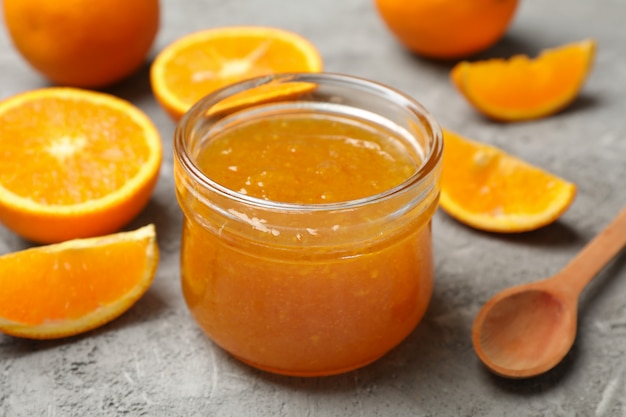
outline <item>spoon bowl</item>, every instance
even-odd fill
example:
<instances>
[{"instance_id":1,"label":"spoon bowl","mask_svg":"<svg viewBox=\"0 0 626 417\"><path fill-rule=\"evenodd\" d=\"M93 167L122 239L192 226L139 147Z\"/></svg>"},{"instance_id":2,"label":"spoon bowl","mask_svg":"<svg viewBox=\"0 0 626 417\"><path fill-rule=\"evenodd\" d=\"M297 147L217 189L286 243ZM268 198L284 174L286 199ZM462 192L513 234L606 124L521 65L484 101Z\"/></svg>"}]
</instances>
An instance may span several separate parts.
<instances>
[{"instance_id":1,"label":"spoon bowl","mask_svg":"<svg viewBox=\"0 0 626 417\"><path fill-rule=\"evenodd\" d=\"M540 374L552 368L564 358L574 341L576 331L577 317L568 306L569 301L560 298L548 290L535 286L520 286L501 293L492 299L475 319L482 325L474 329L473 340L478 355L483 362L488 362L491 369L499 375L521 378Z\"/></svg>"},{"instance_id":2,"label":"spoon bowl","mask_svg":"<svg viewBox=\"0 0 626 417\"><path fill-rule=\"evenodd\" d=\"M547 279L506 289L493 297L481 308L474 321L472 336L475 351L480 360L495 373L501 376L513 378L526 378L541 374L553 368L567 355L576 338L577 329L578 299L585 287L597 274L626 244L626 208L574 258L562 271Z\"/></svg>"}]
</instances>

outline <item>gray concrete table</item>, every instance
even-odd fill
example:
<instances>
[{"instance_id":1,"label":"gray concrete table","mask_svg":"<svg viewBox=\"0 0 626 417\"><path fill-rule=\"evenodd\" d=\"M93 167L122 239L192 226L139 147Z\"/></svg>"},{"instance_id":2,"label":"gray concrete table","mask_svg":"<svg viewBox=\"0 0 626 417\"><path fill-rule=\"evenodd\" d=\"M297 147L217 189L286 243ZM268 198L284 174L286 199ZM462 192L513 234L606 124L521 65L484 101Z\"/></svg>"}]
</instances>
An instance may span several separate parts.
<instances>
[{"instance_id":1,"label":"gray concrete table","mask_svg":"<svg viewBox=\"0 0 626 417\"><path fill-rule=\"evenodd\" d=\"M152 99L147 68L109 91L137 104L155 121L163 137L166 153L160 180L150 204L128 228L155 222L163 257L153 287L131 310L110 324L87 334L59 341L31 341L0 335L0 416L102 416L125 415L176 416L542 416L626 416L626 255L616 259L585 293L580 307L582 314L577 342L563 363L549 373L531 380L515 381L498 378L487 372L474 355L470 338L471 323L480 306L499 289L554 274L626 204L626 2L622 0L524 0L513 25L504 40L480 57L510 55L521 51L535 55L540 49L594 36L599 46L595 68L579 99L568 110L547 119L517 124L498 124L482 118L465 103L447 79L451 64L420 59L402 50L382 24L370 0L262 1L163 0L162 26L152 55L176 38L196 29L233 24L273 25L296 31L311 39L320 49L328 71L355 74L391 85L417 98L447 127L502 148L579 185L575 203L558 222L534 232L510 236L483 233L464 227L439 211L435 217L436 282L433 299L423 323L399 347L374 364L357 371L326 378L291 378L262 373L238 362L213 345L199 330L185 308L179 284L178 258L181 215L174 199L171 144L174 125ZM4 30L0 31L0 98L48 84L15 53ZM30 245L4 229L0 229L0 253L18 250Z\"/></svg>"}]
</instances>

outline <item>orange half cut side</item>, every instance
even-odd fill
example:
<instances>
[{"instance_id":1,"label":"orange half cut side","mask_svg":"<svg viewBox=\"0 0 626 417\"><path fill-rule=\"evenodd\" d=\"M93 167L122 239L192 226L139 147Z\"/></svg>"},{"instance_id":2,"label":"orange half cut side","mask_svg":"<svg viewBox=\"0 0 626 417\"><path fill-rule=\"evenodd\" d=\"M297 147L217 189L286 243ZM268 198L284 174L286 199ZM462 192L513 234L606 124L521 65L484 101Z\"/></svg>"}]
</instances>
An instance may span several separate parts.
<instances>
[{"instance_id":1,"label":"orange half cut side","mask_svg":"<svg viewBox=\"0 0 626 417\"><path fill-rule=\"evenodd\" d=\"M57 243L69 239L90 237L116 232L136 216L148 202L158 179L162 157L162 145L159 132L147 115L131 103L109 94L74 88L55 87L34 90L18 94L0 102L0 221L8 228L26 239L41 243Z\"/></svg>"},{"instance_id":2,"label":"orange half cut side","mask_svg":"<svg viewBox=\"0 0 626 417\"><path fill-rule=\"evenodd\" d=\"M524 55L517 55L507 59L494 59L472 62L463 61L457 64L452 70L450 75L452 82L469 103L477 110L490 118L502 121L517 121L541 118L551 115L565 108L578 96L592 68L596 49L596 42L591 39L545 50L534 59Z\"/></svg>"}]
</instances>

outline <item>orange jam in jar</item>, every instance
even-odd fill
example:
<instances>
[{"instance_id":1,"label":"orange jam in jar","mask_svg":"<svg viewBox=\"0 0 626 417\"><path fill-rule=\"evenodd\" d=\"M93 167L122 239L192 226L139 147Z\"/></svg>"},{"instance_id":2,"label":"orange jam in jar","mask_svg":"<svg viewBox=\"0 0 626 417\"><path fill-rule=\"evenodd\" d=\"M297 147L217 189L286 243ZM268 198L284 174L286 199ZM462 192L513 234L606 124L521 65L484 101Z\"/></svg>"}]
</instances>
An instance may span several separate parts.
<instances>
[{"instance_id":1,"label":"orange jam in jar","mask_svg":"<svg viewBox=\"0 0 626 417\"><path fill-rule=\"evenodd\" d=\"M181 276L184 298L195 320L215 343L247 364L275 373L303 376L329 375L356 369L381 357L410 334L422 318L432 294L433 274L431 219L437 206L442 140L440 129L428 112L411 98L374 82L336 74L285 74L242 82L205 97L186 114L177 127L174 143L176 194L184 215L181 255Z\"/></svg>"}]
</instances>

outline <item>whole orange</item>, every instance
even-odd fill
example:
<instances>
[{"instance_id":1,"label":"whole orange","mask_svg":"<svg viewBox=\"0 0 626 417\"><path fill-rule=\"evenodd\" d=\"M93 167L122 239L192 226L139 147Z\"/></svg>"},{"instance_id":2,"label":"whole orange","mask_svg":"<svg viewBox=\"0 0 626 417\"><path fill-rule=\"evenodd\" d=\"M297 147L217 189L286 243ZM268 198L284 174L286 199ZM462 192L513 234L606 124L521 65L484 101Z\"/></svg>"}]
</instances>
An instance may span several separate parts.
<instances>
[{"instance_id":1,"label":"whole orange","mask_svg":"<svg viewBox=\"0 0 626 417\"><path fill-rule=\"evenodd\" d=\"M159 0L61 0L57 1L43 0L4 0L4 14L9 34L16 48L33 67L53 82L62 85L91 88L103 87L115 83L135 72L145 60L159 28Z\"/></svg>"},{"instance_id":2,"label":"whole orange","mask_svg":"<svg viewBox=\"0 0 626 417\"><path fill-rule=\"evenodd\" d=\"M410 50L423 56L440 59L463 58L484 50L496 43L504 35L512 20L517 8L518 0L374 0L379 13L386 25L399 41Z\"/></svg>"}]
</instances>

